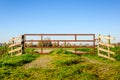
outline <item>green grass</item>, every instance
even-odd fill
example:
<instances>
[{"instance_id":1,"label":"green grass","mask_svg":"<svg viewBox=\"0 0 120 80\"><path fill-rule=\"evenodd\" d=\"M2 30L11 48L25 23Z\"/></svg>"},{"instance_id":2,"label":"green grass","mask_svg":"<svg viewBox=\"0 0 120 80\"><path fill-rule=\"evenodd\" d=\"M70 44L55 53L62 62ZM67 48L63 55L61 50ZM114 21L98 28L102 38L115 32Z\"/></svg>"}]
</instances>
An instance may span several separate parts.
<instances>
[{"instance_id":1,"label":"green grass","mask_svg":"<svg viewBox=\"0 0 120 80\"><path fill-rule=\"evenodd\" d=\"M20 56L8 57L7 57L0 59L0 79L7 80L10 78L10 77L15 79L14 77L16 77L16 79L22 79L21 78L22 76L23 78L26 74L24 70L23 71L23 67L22 69L21 66L34 60L40 55L37 54L24 54ZM13 80L12 78L11 80Z\"/></svg>"},{"instance_id":2,"label":"green grass","mask_svg":"<svg viewBox=\"0 0 120 80\"><path fill-rule=\"evenodd\" d=\"M116 47L111 49L117 54L113 57L118 61L120 61L120 46L114 46Z\"/></svg>"},{"instance_id":3,"label":"green grass","mask_svg":"<svg viewBox=\"0 0 120 80\"><path fill-rule=\"evenodd\" d=\"M17 66L21 66L26 63L31 62L33 60L35 60L38 55L36 54L24 54L20 56L8 57L2 58L0 61L0 65L3 66L13 66L11 67Z\"/></svg>"},{"instance_id":4,"label":"green grass","mask_svg":"<svg viewBox=\"0 0 120 80\"><path fill-rule=\"evenodd\" d=\"M0 80L120 80L120 61L111 61L104 58L98 57L97 54L93 55L95 54L90 55L90 54L81 55L77 55L70 52L64 49L57 49L51 52L49 56L48 54L47 57L49 57L52 59L48 68L27 68L27 69L23 67L24 65L29 63L37 59L42 58L47 55L40 55L35 53L34 50L35 49L27 49L26 52L28 54L24 54L20 56L6 57L2 57L0 60ZM118 49L117 51L119 51ZM118 52L117 54L119 54ZM29 54L30 53L32 54Z\"/></svg>"},{"instance_id":5,"label":"green grass","mask_svg":"<svg viewBox=\"0 0 120 80\"><path fill-rule=\"evenodd\" d=\"M25 53L34 54L35 53L35 49L30 48L26 48L28 49L25 49Z\"/></svg>"},{"instance_id":6,"label":"green grass","mask_svg":"<svg viewBox=\"0 0 120 80\"><path fill-rule=\"evenodd\" d=\"M93 49L89 48L78 48L77 51L81 51L88 52L93 52Z\"/></svg>"},{"instance_id":7,"label":"green grass","mask_svg":"<svg viewBox=\"0 0 120 80\"><path fill-rule=\"evenodd\" d=\"M6 55L8 52L8 46L6 45L4 46L0 46L0 57L5 56L6 56Z\"/></svg>"}]
</instances>

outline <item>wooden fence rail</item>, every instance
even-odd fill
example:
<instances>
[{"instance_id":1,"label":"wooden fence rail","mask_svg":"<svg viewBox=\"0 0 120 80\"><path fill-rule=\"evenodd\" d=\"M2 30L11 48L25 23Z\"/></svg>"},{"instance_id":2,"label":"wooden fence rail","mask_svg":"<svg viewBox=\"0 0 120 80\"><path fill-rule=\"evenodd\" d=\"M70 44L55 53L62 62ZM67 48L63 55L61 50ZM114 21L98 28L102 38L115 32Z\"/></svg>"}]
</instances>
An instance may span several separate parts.
<instances>
[{"instance_id":1,"label":"wooden fence rail","mask_svg":"<svg viewBox=\"0 0 120 80\"><path fill-rule=\"evenodd\" d=\"M115 61L115 59L111 57L111 53L112 55L115 55L115 52L111 51L110 48L114 48L114 45L113 45L110 43L110 40L113 40L115 38L110 36L109 34L108 36L103 36L99 34L99 36L98 36L98 56L100 56ZM107 43L103 42L102 40L104 39L107 40ZM103 53L107 53L107 55L103 54ZM104 52L102 53L102 52Z\"/></svg>"},{"instance_id":2,"label":"wooden fence rail","mask_svg":"<svg viewBox=\"0 0 120 80\"><path fill-rule=\"evenodd\" d=\"M24 35L20 35L22 36L14 37L13 38L9 40L9 45L10 43L9 47L10 51L9 49L9 55L10 53L12 57L12 55L17 55L15 56L20 55L23 53L24 45L23 44L24 40L23 42Z\"/></svg>"}]
</instances>

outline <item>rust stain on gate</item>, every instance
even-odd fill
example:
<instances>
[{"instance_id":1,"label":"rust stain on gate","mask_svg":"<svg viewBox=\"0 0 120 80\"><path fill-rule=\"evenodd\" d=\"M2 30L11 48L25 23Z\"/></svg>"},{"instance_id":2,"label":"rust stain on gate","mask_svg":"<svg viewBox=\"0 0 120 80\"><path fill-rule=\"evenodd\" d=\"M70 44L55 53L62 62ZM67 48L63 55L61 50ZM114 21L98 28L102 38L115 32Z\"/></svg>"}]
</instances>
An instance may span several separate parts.
<instances>
[{"instance_id":1,"label":"rust stain on gate","mask_svg":"<svg viewBox=\"0 0 120 80\"><path fill-rule=\"evenodd\" d=\"M78 54L77 53L79 54L79 51L78 53L76 49L79 48L89 48L93 49L93 52L91 53L95 53L95 34L24 34L24 48L40 48L41 49L41 53L43 53L43 49L46 48L74 48L74 53ZM65 43L70 43L74 42L75 43L90 42L91 44L92 45L82 46L78 45L68 46L64 45L66 46L61 46L60 44L61 42L67 44ZM49 38L54 37L74 37L71 39L66 39L68 40L62 39L51 39L47 40L43 39L45 37L51 37ZM35 46L29 47L31 46L27 46L25 45L29 42L30 43L38 42L37 43L39 42L43 45L39 46ZM46 42L55 43L53 42L57 43L57 46L52 46L54 45L48 46L44 46L43 43L45 43ZM37 36L41 38L36 40L32 39L27 40L27 37L34 37ZM79 39L77 38L82 36L83 37L92 37L92 39ZM81 55L81 52L80 53Z\"/></svg>"}]
</instances>

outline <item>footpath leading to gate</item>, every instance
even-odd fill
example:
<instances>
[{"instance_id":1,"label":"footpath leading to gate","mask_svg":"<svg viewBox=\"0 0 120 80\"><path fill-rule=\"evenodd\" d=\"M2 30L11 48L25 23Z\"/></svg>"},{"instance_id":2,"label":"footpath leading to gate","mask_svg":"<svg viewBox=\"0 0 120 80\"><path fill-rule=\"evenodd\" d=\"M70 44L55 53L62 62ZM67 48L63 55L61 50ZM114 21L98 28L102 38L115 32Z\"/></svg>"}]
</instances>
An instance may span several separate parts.
<instances>
[{"instance_id":1,"label":"footpath leading to gate","mask_svg":"<svg viewBox=\"0 0 120 80\"><path fill-rule=\"evenodd\" d=\"M52 56L50 55L45 54L43 55L42 55L32 62L29 63L24 65L23 67L26 69L31 68L49 68L53 67L51 66L51 62L53 62L57 60L59 60L64 61L64 57L62 60L62 57L57 55ZM85 63L96 64L102 65L106 65L110 66L110 63L109 65L106 63L95 59L91 59L91 58L85 56L81 56L80 58L79 56L78 63L80 59L81 60ZM70 60L70 58L66 56L66 60L67 58L70 62L69 58ZM74 58L76 57L72 58L73 60L75 59L78 60L76 58L78 57Z\"/></svg>"},{"instance_id":2,"label":"footpath leading to gate","mask_svg":"<svg viewBox=\"0 0 120 80\"><path fill-rule=\"evenodd\" d=\"M43 55L41 56L32 62L24 65L23 67L27 69L28 68L49 68L50 66L49 65L52 60L52 58L48 55Z\"/></svg>"}]
</instances>

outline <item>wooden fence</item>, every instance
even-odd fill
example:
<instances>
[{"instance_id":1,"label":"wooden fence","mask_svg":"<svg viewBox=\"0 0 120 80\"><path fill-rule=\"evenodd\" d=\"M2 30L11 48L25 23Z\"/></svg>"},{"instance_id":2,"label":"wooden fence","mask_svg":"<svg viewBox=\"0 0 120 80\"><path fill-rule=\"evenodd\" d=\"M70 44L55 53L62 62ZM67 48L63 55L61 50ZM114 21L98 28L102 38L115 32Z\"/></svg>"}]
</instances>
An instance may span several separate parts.
<instances>
[{"instance_id":1,"label":"wooden fence","mask_svg":"<svg viewBox=\"0 0 120 80\"><path fill-rule=\"evenodd\" d=\"M110 54L115 55L115 52L111 51L110 48L114 48L114 45L111 44L110 41L111 40L115 39L109 35L107 36L103 36L99 34L98 39L98 56L100 56L114 61L116 60L110 56L112 55ZM102 40L104 39L108 41L105 43L106 42Z\"/></svg>"},{"instance_id":2,"label":"wooden fence","mask_svg":"<svg viewBox=\"0 0 120 80\"><path fill-rule=\"evenodd\" d=\"M10 54L12 55L10 56L15 55L17 56L22 54L24 50L24 43L23 45L24 39L24 35L20 35L22 36L14 37L13 38L9 40L9 45L10 43L9 48L9 54Z\"/></svg>"},{"instance_id":3,"label":"wooden fence","mask_svg":"<svg viewBox=\"0 0 120 80\"><path fill-rule=\"evenodd\" d=\"M74 50L74 53L77 53L76 49L79 48L89 48L93 49L93 52L91 53L95 53L95 44L96 40L95 38L95 34L24 34L24 35L16 37L14 37L8 42L10 43L9 48L10 49L9 52L11 55L20 55L24 52L25 48L36 48L40 49L40 53L43 53L43 48L74 48L75 52ZM98 56L99 56L115 61L115 59L111 57L111 54L114 55L116 54L114 52L110 50L110 48L114 48L114 45L111 44L110 41L111 40L115 39L109 35L107 36L105 36L99 35L97 41L98 39ZM68 43L71 42L90 42L93 44L85 46L82 46L78 45L80 46L75 45L71 46L66 46L67 41ZM56 39L50 40L52 39L46 40L45 40L42 38L46 36L49 37L53 36L51 37L58 37L62 36L67 37L69 36L74 38L72 40L68 39L66 40L62 39L64 40L59 39L55 40ZM33 43L36 42L41 44L43 45L39 46L27 46L27 43ZM86 36L89 37L89 36L93 38L91 39L78 39L79 36L84 36L82 37ZM41 37L37 40L33 39L29 39L29 40L26 38L31 36L33 37L37 36ZM60 43L61 42L65 43L65 46L61 46ZM46 43L47 41L47 45L49 42L49 45L45 46L43 44ZM104 42L103 39L107 40L107 43ZM55 43L54 47L53 44L51 47L51 43L52 44Z\"/></svg>"}]
</instances>

